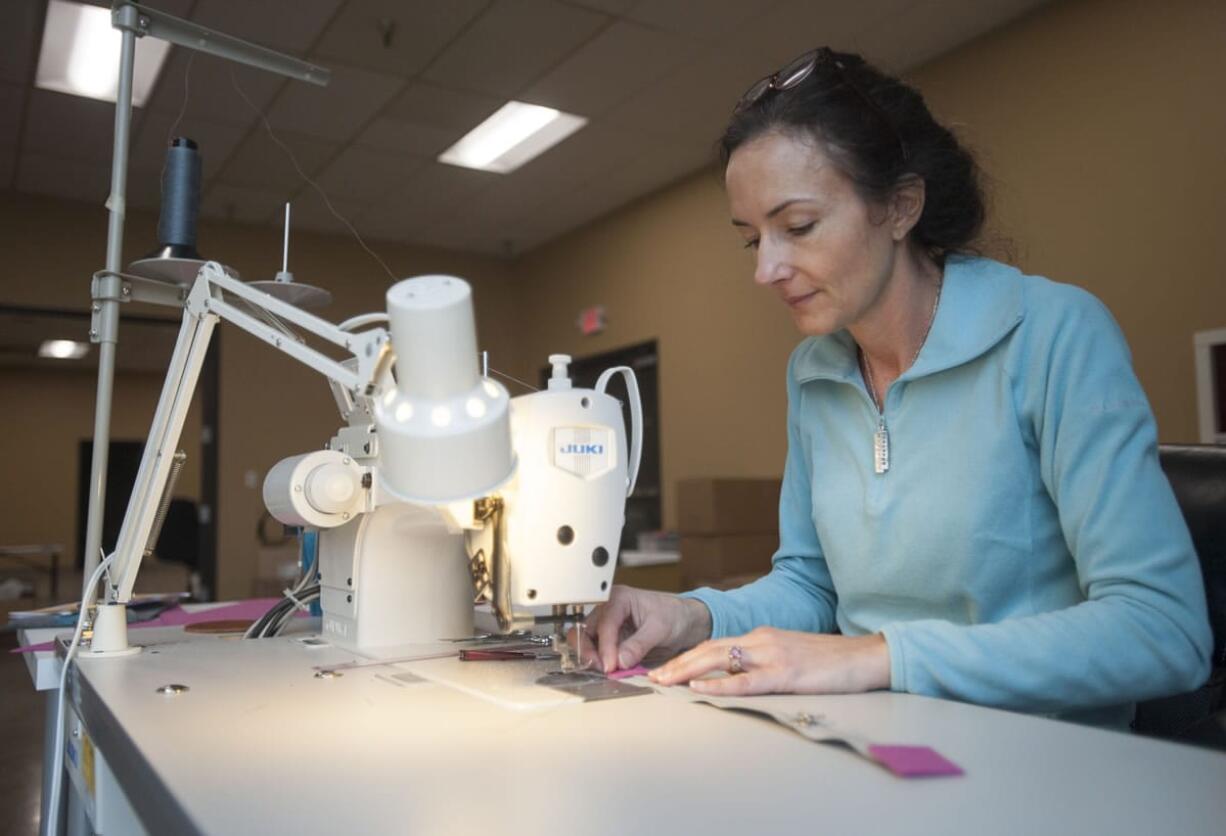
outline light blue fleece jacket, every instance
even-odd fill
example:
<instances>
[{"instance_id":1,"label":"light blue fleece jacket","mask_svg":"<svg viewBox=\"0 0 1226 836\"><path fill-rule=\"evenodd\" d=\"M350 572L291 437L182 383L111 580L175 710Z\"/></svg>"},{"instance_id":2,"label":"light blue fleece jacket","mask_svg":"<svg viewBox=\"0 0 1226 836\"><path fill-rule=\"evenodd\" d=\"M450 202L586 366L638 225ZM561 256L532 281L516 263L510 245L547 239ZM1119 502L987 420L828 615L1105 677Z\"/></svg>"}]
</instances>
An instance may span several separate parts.
<instances>
[{"instance_id":1,"label":"light blue fleece jacket","mask_svg":"<svg viewBox=\"0 0 1226 836\"><path fill-rule=\"evenodd\" d=\"M873 473L873 435L879 418L858 370L855 343L846 331L802 341L788 366L788 451L780 505L780 546L768 576L735 591L697 590L686 595L703 601L711 612L714 638L741 634L761 625L816 632L883 633L889 647L892 689L1116 727L1130 723L1135 701L1197 688L1209 675L1211 643L1201 574L1185 523L1157 459L1155 423L1120 331L1105 307L1090 294L983 258L950 257L936 317L918 359L888 388L884 410L891 443L889 472Z\"/></svg>"}]
</instances>

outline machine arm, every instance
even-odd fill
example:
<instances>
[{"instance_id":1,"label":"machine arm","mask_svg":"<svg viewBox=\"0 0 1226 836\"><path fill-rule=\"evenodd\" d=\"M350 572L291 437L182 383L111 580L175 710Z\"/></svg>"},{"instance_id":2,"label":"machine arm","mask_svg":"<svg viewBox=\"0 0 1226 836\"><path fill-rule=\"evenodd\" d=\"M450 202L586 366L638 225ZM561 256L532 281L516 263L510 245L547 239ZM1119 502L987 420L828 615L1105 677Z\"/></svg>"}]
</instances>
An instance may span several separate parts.
<instances>
[{"instance_id":1,"label":"machine arm","mask_svg":"<svg viewBox=\"0 0 1226 836\"><path fill-rule=\"evenodd\" d=\"M208 262L200 269L188 295L179 334L116 547L116 553L107 582L106 601L121 604L131 599L133 586L155 522L157 510L217 319L227 320L342 386L358 403L367 403L393 361L388 333L380 327L353 334L245 284L226 273L218 263ZM270 313L346 350L356 359L357 371L286 335L232 302L227 295L240 299L253 310Z\"/></svg>"}]
</instances>

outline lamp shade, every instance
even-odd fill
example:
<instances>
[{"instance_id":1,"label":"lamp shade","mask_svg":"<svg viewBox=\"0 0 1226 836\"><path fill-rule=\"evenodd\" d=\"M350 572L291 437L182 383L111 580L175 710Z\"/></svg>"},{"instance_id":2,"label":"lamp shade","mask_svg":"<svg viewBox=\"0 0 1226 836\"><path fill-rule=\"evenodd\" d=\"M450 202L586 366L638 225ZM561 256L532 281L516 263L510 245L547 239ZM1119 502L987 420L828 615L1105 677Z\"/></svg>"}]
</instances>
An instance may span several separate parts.
<instances>
[{"instance_id":1,"label":"lamp shade","mask_svg":"<svg viewBox=\"0 0 1226 836\"><path fill-rule=\"evenodd\" d=\"M453 276L429 275L400 281L386 293L392 344L396 356L395 371L396 385L380 395L375 405L375 423L380 441L379 471L384 489L403 501L435 505L487 495L510 477L515 464L510 438L508 394L500 384L480 376L471 289L466 281Z\"/></svg>"}]
</instances>

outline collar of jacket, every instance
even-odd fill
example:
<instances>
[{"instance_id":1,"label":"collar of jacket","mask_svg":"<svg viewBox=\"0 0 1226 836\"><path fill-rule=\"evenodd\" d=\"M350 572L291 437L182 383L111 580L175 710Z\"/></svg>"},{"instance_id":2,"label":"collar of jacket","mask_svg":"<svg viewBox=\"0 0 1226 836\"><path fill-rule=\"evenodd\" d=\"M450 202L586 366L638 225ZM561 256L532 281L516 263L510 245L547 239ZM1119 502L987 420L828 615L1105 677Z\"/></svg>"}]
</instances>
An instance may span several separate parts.
<instances>
[{"instance_id":1,"label":"collar of jacket","mask_svg":"<svg viewBox=\"0 0 1226 836\"><path fill-rule=\"evenodd\" d=\"M941 297L929 334L915 363L897 379L904 381L929 375L964 364L986 353L1017 326L1023 318L1022 275L1017 269L986 258L951 256L946 261ZM834 334L808 338L798 353L793 372L799 383L822 379L851 382L860 378L856 343L848 331L843 330Z\"/></svg>"}]
</instances>

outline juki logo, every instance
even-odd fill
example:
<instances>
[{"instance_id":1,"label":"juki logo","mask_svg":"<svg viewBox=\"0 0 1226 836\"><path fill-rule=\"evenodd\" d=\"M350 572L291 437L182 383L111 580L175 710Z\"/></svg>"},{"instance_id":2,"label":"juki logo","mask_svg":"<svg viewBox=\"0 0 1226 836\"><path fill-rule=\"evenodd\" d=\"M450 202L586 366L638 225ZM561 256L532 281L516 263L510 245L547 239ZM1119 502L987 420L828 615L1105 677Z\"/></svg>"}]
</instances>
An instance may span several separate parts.
<instances>
[{"instance_id":1,"label":"juki logo","mask_svg":"<svg viewBox=\"0 0 1226 836\"><path fill-rule=\"evenodd\" d=\"M604 445L600 444L583 444L571 443L565 445L560 448L559 452L563 454L592 455L599 455L604 453Z\"/></svg>"}]
</instances>

